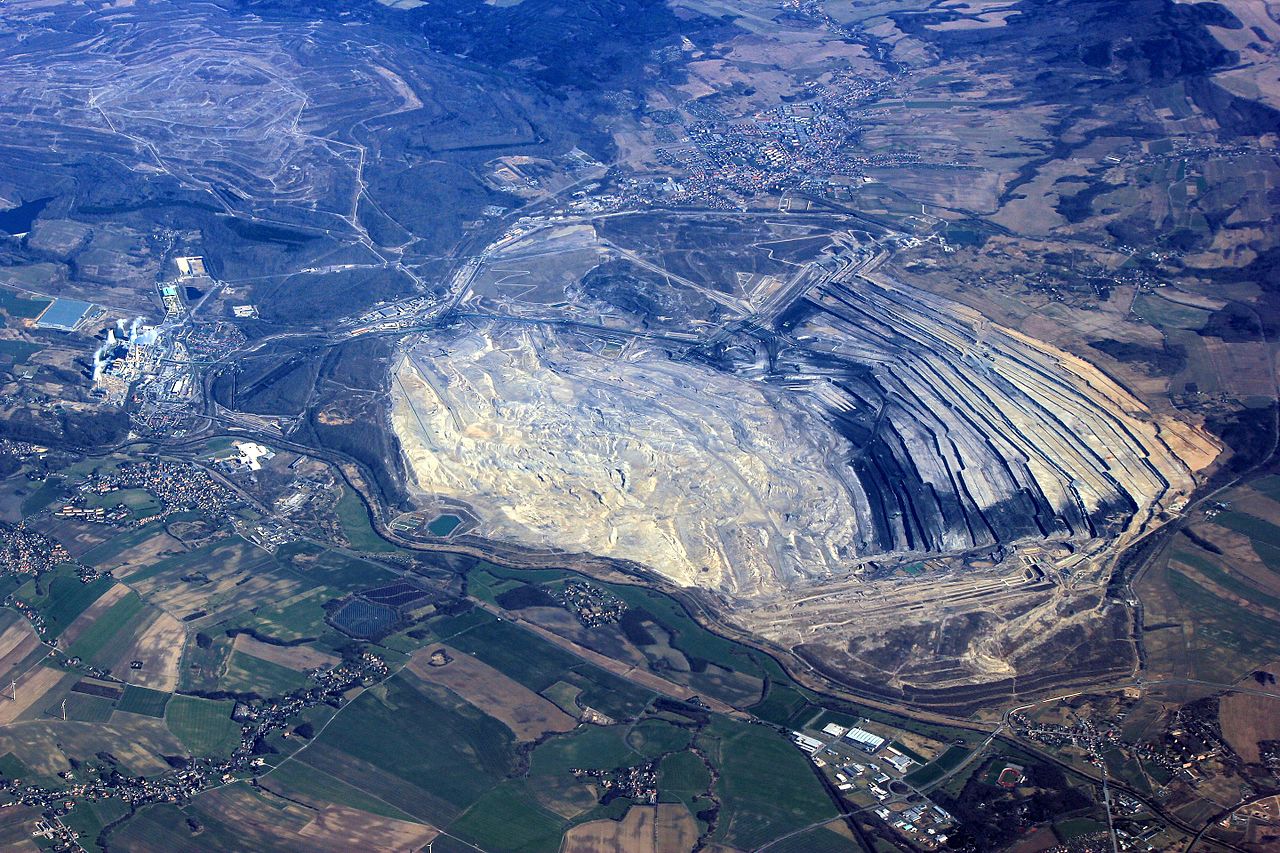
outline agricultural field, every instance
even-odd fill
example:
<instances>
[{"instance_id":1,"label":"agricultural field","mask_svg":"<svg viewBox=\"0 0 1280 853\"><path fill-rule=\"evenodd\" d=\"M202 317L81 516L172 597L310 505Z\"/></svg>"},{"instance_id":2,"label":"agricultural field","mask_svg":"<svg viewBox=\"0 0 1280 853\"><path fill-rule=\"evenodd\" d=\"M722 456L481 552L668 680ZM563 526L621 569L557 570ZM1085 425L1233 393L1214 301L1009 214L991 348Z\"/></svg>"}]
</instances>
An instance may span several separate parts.
<instances>
[{"instance_id":1,"label":"agricultural field","mask_svg":"<svg viewBox=\"0 0 1280 853\"><path fill-rule=\"evenodd\" d=\"M264 788L287 798L303 802L317 808L327 804L335 804L398 820L415 820L410 814L385 802L369 792L351 785L332 775L317 771L302 761L287 761L274 768L260 780L260 785Z\"/></svg>"},{"instance_id":2,"label":"agricultural field","mask_svg":"<svg viewBox=\"0 0 1280 853\"><path fill-rule=\"evenodd\" d=\"M179 808L167 806L153 807L112 835L111 841L131 849L158 851L195 848L234 849L247 843L258 850L304 849L336 853L367 845L370 849L408 850L423 847L437 835L433 828L419 822L389 818L356 809L327 804L317 809L299 805L267 791L240 784L208 793L193 804Z\"/></svg>"},{"instance_id":3,"label":"agricultural field","mask_svg":"<svg viewBox=\"0 0 1280 853\"><path fill-rule=\"evenodd\" d=\"M547 700L470 655L443 646L420 650L413 654L407 669L425 682L444 686L474 706L484 709L486 713L504 723L520 741L536 741L547 733L570 731L578 722Z\"/></svg>"},{"instance_id":4,"label":"agricultural field","mask_svg":"<svg viewBox=\"0 0 1280 853\"><path fill-rule=\"evenodd\" d=\"M165 555L179 553L185 550L179 541L167 535L164 523L156 521L124 532L115 532L107 539L80 553L79 559L102 570L126 569L122 574L127 574L131 566L146 565Z\"/></svg>"},{"instance_id":5,"label":"agricultural field","mask_svg":"<svg viewBox=\"0 0 1280 853\"><path fill-rule=\"evenodd\" d=\"M25 619L15 610L0 610L0 681L8 682L24 671L36 660L45 656L45 652L36 633Z\"/></svg>"},{"instance_id":6,"label":"agricultural field","mask_svg":"<svg viewBox=\"0 0 1280 853\"><path fill-rule=\"evenodd\" d=\"M303 555L293 555L287 562L290 568L313 583L320 584L335 590L349 592L394 580L395 575L376 563L359 559L337 551L321 550L317 553L307 553ZM277 560L282 556L277 553Z\"/></svg>"},{"instance_id":7,"label":"agricultural field","mask_svg":"<svg viewBox=\"0 0 1280 853\"><path fill-rule=\"evenodd\" d=\"M199 620L201 624L220 621L247 612L255 601L271 601L287 597L301 590L301 583L278 567L270 554L236 536L209 544L192 552L174 556L138 569L122 578L147 601L187 622Z\"/></svg>"},{"instance_id":8,"label":"agricultural field","mask_svg":"<svg viewBox=\"0 0 1280 853\"><path fill-rule=\"evenodd\" d=\"M308 644L287 645L280 642L265 642L247 633L238 633L234 641L236 651L268 663L274 664L296 672L304 672L318 668L330 667L339 663L339 657Z\"/></svg>"},{"instance_id":9,"label":"agricultural field","mask_svg":"<svg viewBox=\"0 0 1280 853\"><path fill-rule=\"evenodd\" d=\"M25 584L15 592L15 597L38 612L43 618L46 628L45 637L58 637L79 616L115 585L110 579L103 577L88 583L81 583L72 566L63 566L54 572Z\"/></svg>"},{"instance_id":10,"label":"agricultural field","mask_svg":"<svg viewBox=\"0 0 1280 853\"><path fill-rule=\"evenodd\" d=\"M294 642L316 637L324 633L327 627L324 603L330 597L327 591L313 589L267 604L256 607L250 615L240 620L248 627L253 627L285 642Z\"/></svg>"},{"instance_id":11,"label":"agricultural field","mask_svg":"<svg viewBox=\"0 0 1280 853\"><path fill-rule=\"evenodd\" d=\"M514 738L507 728L443 688L432 686L401 675L359 697L347 711L335 717L317 740L293 758L342 779L419 818L441 826L457 816L514 769ZM429 749L413 749L413 743L432 744Z\"/></svg>"},{"instance_id":12,"label":"agricultural field","mask_svg":"<svg viewBox=\"0 0 1280 853\"><path fill-rule=\"evenodd\" d=\"M96 842L105 828L130 814L126 804L112 800L100 800L95 802L86 802L77 807L66 819L67 824L78 832L89 849L99 849Z\"/></svg>"},{"instance_id":13,"label":"agricultural field","mask_svg":"<svg viewBox=\"0 0 1280 853\"><path fill-rule=\"evenodd\" d=\"M266 697L279 696L303 687L308 683L308 679L298 670L237 649L232 653L220 682L223 689L237 693L251 693Z\"/></svg>"},{"instance_id":14,"label":"agricultural field","mask_svg":"<svg viewBox=\"0 0 1280 853\"><path fill-rule=\"evenodd\" d=\"M0 290L0 311L10 320L27 320L36 318L50 303L49 299L41 297L24 296L12 290L5 288Z\"/></svg>"},{"instance_id":15,"label":"agricultural field","mask_svg":"<svg viewBox=\"0 0 1280 853\"><path fill-rule=\"evenodd\" d=\"M836 816L836 807L824 798L821 786L804 755L771 731L725 720L716 720L698 736L698 744L719 771L719 778L712 792L721 804L713 837L739 849L753 849L775 837Z\"/></svg>"},{"instance_id":16,"label":"agricultural field","mask_svg":"<svg viewBox=\"0 0 1280 853\"><path fill-rule=\"evenodd\" d=\"M94 619L66 645L67 654L101 666L105 672L111 669L134 636L148 620L148 614L143 611L145 606L138 595L126 589L126 593L101 613L93 614L86 612L84 616L90 616ZM76 627L74 623L66 633L71 635Z\"/></svg>"},{"instance_id":17,"label":"agricultural field","mask_svg":"<svg viewBox=\"0 0 1280 853\"><path fill-rule=\"evenodd\" d=\"M188 748L191 754L201 756L227 755L240 742L240 726L231 719L234 702L215 701L185 696L174 696L165 707L164 719L167 726Z\"/></svg>"},{"instance_id":18,"label":"agricultural field","mask_svg":"<svg viewBox=\"0 0 1280 853\"><path fill-rule=\"evenodd\" d=\"M564 829L564 819L541 806L527 785L507 783L487 793L460 817L448 825L447 832L469 844L484 849L522 851L526 853L553 853L559 849Z\"/></svg>"},{"instance_id":19,"label":"agricultural field","mask_svg":"<svg viewBox=\"0 0 1280 853\"><path fill-rule=\"evenodd\" d=\"M184 837L213 844L227 830L229 815L240 815L265 849L335 829L329 821L356 814L370 824L427 838L439 831L481 849L544 851L587 848L612 840L638 850L685 849L703 834L744 850L838 813L804 756L777 731L733 720L644 691L558 645L482 611L446 644L419 641L395 675L353 697L339 712L321 715L289 739L270 738L271 749L282 750L260 770L260 791L251 798L234 787L179 808L153 806L111 833L114 843L184 843ZM192 754L219 754L238 742L239 725L229 718L234 703L127 687L116 700L116 718L160 721ZM247 678L265 675L255 652L276 648L282 654L272 666L299 677L285 662L292 651L244 634L209 639L207 653L225 645L223 689L247 688ZM312 830L283 813L271 835L253 816L294 808L287 803L302 803L319 812ZM544 695L574 707L594 707L617 721L607 725L581 723ZM634 772L651 774L621 797L609 795L603 780ZM413 632L442 635L467 615L431 616ZM305 642L294 649L301 658L330 654ZM518 756L521 743L532 744L524 770ZM400 647L411 638L402 631L386 641ZM775 825L762 816L782 804ZM190 821L202 828L193 836Z\"/></svg>"},{"instance_id":20,"label":"agricultural field","mask_svg":"<svg viewBox=\"0 0 1280 853\"><path fill-rule=\"evenodd\" d=\"M1248 693L1231 693L1220 700L1219 715L1223 736L1227 742L1245 762L1257 764L1262 762L1261 746L1266 742L1280 740L1280 699L1270 696L1261 696Z\"/></svg>"},{"instance_id":21,"label":"agricultural field","mask_svg":"<svg viewBox=\"0 0 1280 853\"><path fill-rule=\"evenodd\" d=\"M696 839L748 849L794 831L824 848L840 849L840 832L803 827L835 818L838 808L805 758L775 726L827 712L814 695L792 683L768 654L713 634L695 621L677 600L637 586L593 581L595 593L621 616L591 625L564 598L584 576L555 568L525 573L482 562L466 564L469 601L456 598L463 579L410 573L370 548L360 555L301 542L270 552L196 512L173 521L87 532L66 521L47 528L75 535L82 561L113 573L84 584L68 564L17 590L68 656L61 666L47 665L36 635L15 612L0 623L0 665L21 674L18 703L0 701L0 748L13 755L14 766L54 784L70 763L109 753L123 773L163 774L190 756L215 761L240 745L241 723L231 717L237 703L281 696L313 685L312 672L340 666L360 650L372 650L389 662L389 677L336 703L314 706L262 741L257 790L236 786L200 795L187 806L151 806L115 826L109 808L82 811L78 826L132 848L217 844L239 830L267 850L295 845L338 850L356 826L373 838L510 850L584 849L598 844L691 846ZM739 709L770 723L756 726L724 716ZM21 741L4 730L10 720L25 726ZM55 742L67 747L57 760L47 757ZM623 778L636 780L623 791L612 787Z\"/></svg>"},{"instance_id":22,"label":"agricultural field","mask_svg":"<svg viewBox=\"0 0 1280 853\"><path fill-rule=\"evenodd\" d=\"M383 553L394 552L398 549L379 536L372 528L366 507L357 494L349 488L344 488L336 506L336 510L343 531L352 548L358 551L374 553Z\"/></svg>"},{"instance_id":23,"label":"agricultural field","mask_svg":"<svg viewBox=\"0 0 1280 853\"><path fill-rule=\"evenodd\" d=\"M632 806L620 821L604 819L580 824L570 829L564 838L562 853L590 853L594 851L614 849L637 853L658 853L662 851L691 849L698 838L697 824L687 810L678 805L665 804L653 806Z\"/></svg>"},{"instance_id":24,"label":"agricultural field","mask_svg":"<svg viewBox=\"0 0 1280 853\"><path fill-rule=\"evenodd\" d=\"M139 714L164 719L166 706L173 694L130 685L125 687L122 697L116 704L116 709L121 712Z\"/></svg>"},{"instance_id":25,"label":"agricultural field","mask_svg":"<svg viewBox=\"0 0 1280 853\"><path fill-rule=\"evenodd\" d=\"M1280 658L1280 495L1276 495L1278 478L1272 476L1229 491L1211 505L1199 511L1181 535L1177 536L1136 586L1146 608L1144 637L1153 670L1230 685L1253 669Z\"/></svg>"},{"instance_id":26,"label":"agricultural field","mask_svg":"<svg viewBox=\"0 0 1280 853\"><path fill-rule=\"evenodd\" d=\"M749 648L718 636L697 624L676 600L641 587L592 582L624 603L628 609L616 625L602 625L587 629L571 614L548 597L576 575L566 572L521 573L482 563L468 575L469 590L498 604L507 603L513 614L614 660L631 661L667 680L740 707L750 707L761 700L766 679L776 666L771 660ZM525 592L516 597L515 590L531 589L544 594L539 598Z\"/></svg>"}]
</instances>

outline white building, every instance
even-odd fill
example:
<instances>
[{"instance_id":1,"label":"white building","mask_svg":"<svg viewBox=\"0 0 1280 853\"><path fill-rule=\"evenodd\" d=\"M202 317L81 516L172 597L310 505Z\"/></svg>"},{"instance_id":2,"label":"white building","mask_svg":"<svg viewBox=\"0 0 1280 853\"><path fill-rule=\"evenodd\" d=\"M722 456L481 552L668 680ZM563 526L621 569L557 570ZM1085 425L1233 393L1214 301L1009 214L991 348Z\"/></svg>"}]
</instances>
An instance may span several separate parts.
<instances>
[{"instance_id":1,"label":"white building","mask_svg":"<svg viewBox=\"0 0 1280 853\"><path fill-rule=\"evenodd\" d=\"M854 726L843 736L847 739L851 741L869 753L874 753L883 747L887 743L885 739L874 734Z\"/></svg>"}]
</instances>

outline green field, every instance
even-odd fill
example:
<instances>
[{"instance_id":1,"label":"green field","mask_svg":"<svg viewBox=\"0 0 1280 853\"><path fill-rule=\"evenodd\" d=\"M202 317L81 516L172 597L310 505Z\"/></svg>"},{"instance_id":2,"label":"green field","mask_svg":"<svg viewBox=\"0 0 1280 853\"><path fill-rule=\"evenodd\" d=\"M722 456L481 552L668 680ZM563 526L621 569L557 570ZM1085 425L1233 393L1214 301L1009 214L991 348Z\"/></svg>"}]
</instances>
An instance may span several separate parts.
<instances>
[{"instance_id":1,"label":"green field","mask_svg":"<svg viewBox=\"0 0 1280 853\"><path fill-rule=\"evenodd\" d=\"M22 501L21 512L24 518L30 516L43 510L63 492L64 481L62 477L54 475L49 477L37 488Z\"/></svg>"},{"instance_id":2,"label":"green field","mask_svg":"<svg viewBox=\"0 0 1280 853\"><path fill-rule=\"evenodd\" d=\"M1203 556L1199 553L1175 548L1172 558L1192 567L1207 579L1226 590L1239 596L1247 601L1275 610L1280 610L1280 599L1261 590L1238 577L1223 570L1218 563Z\"/></svg>"},{"instance_id":3,"label":"green field","mask_svg":"<svg viewBox=\"0 0 1280 853\"><path fill-rule=\"evenodd\" d=\"M1280 573L1280 547L1273 546L1254 540L1251 545L1259 558L1268 569L1276 573Z\"/></svg>"},{"instance_id":4,"label":"green field","mask_svg":"<svg viewBox=\"0 0 1280 853\"><path fill-rule=\"evenodd\" d=\"M646 719L632 727L626 738L627 742L634 750L647 758L657 758L670 753L679 752L687 749L691 741L691 733L687 730L658 719Z\"/></svg>"},{"instance_id":5,"label":"green field","mask_svg":"<svg viewBox=\"0 0 1280 853\"><path fill-rule=\"evenodd\" d=\"M328 630L323 602L329 597L326 591L319 590L298 598L283 606L261 607L257 609L255 617L245 623L260 628L263 632L287 642L307 637L316 637Z\"/></svg>"},{"instance_id":6,"label":"green field","mask_svg":"<svg viewBox=\"0 0 1280 853\"><path fill-rule=\"evenodd\" d=\"M582 710L581 705L576 701L582 690L574 685L564 682L557 682L541 692L543 696L551 701L571 716L577 717Z\"/></svg>"},{"instance_id":7,"label":"green field","mask_svg":"<svg viewBox=\"0 0 1280 853\"><path fill-rule=\"evenodd\" d=\"M1078 837L1107 831L1107 825L1101 821L1086 817L1082 817L1063 821L1053 824L1053 831L1060 841L1064 843Z\"/></svg>"},{"instance_id":8,"label":"green field","mask_svg":"<svg viewBox=\"0 0 1280 853\"><path fill-rule=\"evenodd\" d=\"M131 591L113 604L79 635L67 650L67 654L105 667L114 661L116 655L108 655L109 660L99 660L99 655L115 636L128 627L133 628L145 605L135 592ZM134 633L130 630L124 640L132 643Z\"/></svg>"},{"instance_id":9,"label":"green field","mask_svg":"<svg viewBox=\"0 0 1280 853\"><path fill-rule=\"evenodd\" d=\"M26 779L33 775L32 771L19 759L11 752L0 755L0 778L11 781L15 779Z\"/></svg>"},{"instance_id":10,"label":"green field","mask_svg":"<svg viewBox=\"0 0 1280 853\"><path fill-rule=\"evenodd\" d=\"M458 649L472 654L535 692L541 692L558 681L565 681L582 689L581 703L597 709L615 718L629 718L640 712L652 695L648 691L585 662L569 652L507 621L495 621L490 616L488 621L456 635L450 642Z\"/></svg>"},{"instance_id":11,"label":"green field","mask_svg":"<svg viewBox=\"0 0 1280 853\"><path fill-rule=\"evenodd\" d=\"M189 642L184 649L182 664L179 675L179 687L184 690L199 691L214 691L218 689L223 671L232 651L232 640L223 634L209 638L208 648L200 648L200 634L197 634L193 642Z\"/></svg>"},{"instance_id":12,"label":"green field","mask_svg":"<svg viewBox=\"0 0 1280 853\"><path fill-rule=\"evenodd\" d=\"M130 575L127 580L133 585L170 575L165 581L176 582L183 576L197 571L206 574L233 570L261 572L268 565L274 566L274 558L267 552L237 536L210 542L194 550L165 557Z\"/></svg>"},{"instance_id":13,"label":"green field","mask_svg":"<svg viewBox=\"0 0 1280 853\"><path fill-rule=\"evenodd\" d=\"M116 704L117 710L147 716L161 718L165 717L165 707L173 694L132 685L126 685L122 698Z\"/></svg>"},{"instance_id":14,"label":"green field","mask_svg":"<svg viewBox=\"0 0 1280 853\"><path fill-rule=\"evenodd\" d=\"M399 820L417 821L412 815L334 777L318 771L299 761L287 761L262 778L262 786L270 790L287 790L289 797L318 804L329 803L346 806L377 815Z\"/></svg>"},{"instance_id":15,"label":"green field","mask_svg":"<svg viewBox=\"0 0 1280 853\"><path fill-rule=\"evenodd\" d=\"M714 789L722 804L714 838L738 849L750 850L787 833L836 816L837 811L806 757L777 731L716 716L695 741L721 771Z\"/></svg>"},{"instance_id":16,"label":"green field","mask_svg":"<svg viewBox=\"0 0 1280 853\"><path fill-rule=\"evenodd\" d=\"M1162 329L1177 329L1196 330L1202 328L1209 319L1210 312L1176 303L1154 294L1142 293L1134 300L1132 312L1150 323Z\"/></svg>"},{"instance_id":17,"label":"green field","mask_svg":"<svg viewBox=\"0 0 1280 853\"><path fill-rule=\"evenodd\" d=\"M431 634L443 641L449 641L454 637L468 632L480 625L496 622L496 617L487 611L477 607L472 608L453 615L435 616L428 623Z\"/></svg>"},{"instance_id":18,"label":"green field","mask_svg":"<svg viewBox=\"0 0 1280 853\"><path fill-rule=\"evenodd\" d=\"M102 849L96 845L96 839L106 825L129 813L129 807L119 799L103 799L94 802L80 801L70 813L62 818L62 822L81 834L80 843L89 850Z\"/></svg>"},{"instance_id":19,"label":"green field","mask_svg":"<svg viewBox=\"0 0 1280 853\"><path fill-rule=\"evenodd\" d=\"M1274 547L1280 547L1280 527L1265 520L1243 512L1232 511L1220 513L1213 519L1214 523L1243 534L1256 541Z\"/></svg>"},{"instance_id":20,"label":"green field","mask_svg":"<svg viewBox=\"0 0 1280 853\"><path fill-rule=\"evenodd\" d=\"M1106 753L1104 757L1107 762L1109 771L1116 777L1127 783L1143 794L1150 796L1154 794L1147 773L1143 772L1142 764L1138 759L1131 757L1126 757L1117 750Z\"/></svg>"},{"instance_id":21,"label":"green field","mask_svg":"<svg viewBox=\"0 0 1280 853\"><path fill-rule=\"evenodd\" d=\"M582 689L579 700L582 704L600 711L615 719L623 720L635 718L654 697L653 693L643 687L588 664L580 664L575 670L564 675L564 680Z\"/></svg>"},{"instance_id":22,"label":"green field","mask_svg":"<svg viewBox=\"0 0 1280 853\"><path fill-rule=\"evenodd\" d=\"M949 746L946 751L936 758L933 762L911 772L905 778L907 782L917 787L930 785L961 764L972 751L966 748L955 746Z\"/></svg>"},{"instance_id":23,"label":"green field","mask_svg":"<svg viewBox=\"0 0 1280 853\"><path fill-rule=\"evenodd\" d=\"M581 727L571 732L551 738L537 747L531 757L531 773L536 776L569 774L572 769L611 769L636 765L645 761L646 757L633 749L627 742L627 726L589 726Z\"/></svg>"},{"instance_id":24,"label":"green field","mask_svg":"<svg viewBox=\"0 0 1280 853\"><path fill-rule=\"evenodd\" d=\"M0 341L0 358L12 364L24 364L28 358L43 348L40 344L19 340L7 339Z\"/></svg>"},{"instance_id":25,"label":"green field","mask_svg":"<svg viewBox=\"0 0 1280 853\"><path fill-rule=\"evenodd\" d=\"M760 703L750 708L751 713L763 720L784 726L790 725L793 720L803 712L814 708L803 693L788 686L771 682L764 700Z\"/></svg>"},{"instance_id":26,"label":"green field","mask_svg":"<svg viewBox=\"0 0 1280 853\"><path fill-rule=\"evenodd\" d=\"M255 693L264 697L278 697L304 687L309 683L309 679L302 673L239 651L233 651L220 685L223 690L241 693Z\"/></svg>"},{"instance_id":27,"label":"green field","mask_svg":"<svg viewBox=\"0 0 1280 853\"><path fill-rule=\"evenodd\" d=\"M564 820L540 807L523 782L508 782L491 790L448 827L450 833L484 850L505 851L512 853L555 853L560 847L564 826Z\"/></svg>"},{"instance_id":28,"label":"green field","mask_svg":"<svg viewBox=\"0 0 1280 853\"><path fill-rule=\"evenodd\" d=\"M38 594L36 583L30 582L22 587L15 596L38 610L44 618L48 629L46 636L57 636L77 617L113 585L115 581L104 576L88 584L82 583L76 575L74 569L68 565L59 568L39 581L45 585L44 595Z\"/></svg>"},{"instance_id":29,"label":"green field","mask_svg":"<svg viewBox=\"0 0 1280 853\"><path fill-rule=\"evenodd\" d=\"M91 495L85 504L91 508L111 508L123 503L127 507L135 518L143 518L157 515L163 510L163 506L157 498L149 492L143 489L123 489L104 493Z\"/></svg>"},{"instance_id":30,"label":"green field","mask_svg":"<svg viewBox=\"0 0 1280 853\"><path fill-rule=\"evenodd\" d=\"M1280 504L1280 475L1269 475L1252 482L1248 485L1253 489Z\"/></svg>"},{"instance_id":31,"label":"green field","mask_svg":"<svg viewBox=\"0 0 1280 853\"><path fill-rule=\"evenodd\" d=\"M856 853L864 849L861 845L825 827L817 827L786 839L769 847L770 853ZM890 846L889 849L897 849Z\"/></svg>"},{"instance_id":32,"label":"green field","mask_svg":"<svg viewBox=\"0 0 1280 853\"><path fill-rule=\"evenodd\" d=\"M65 716L67 720L92 723L105 723L110 719L114 706L113 700L103 697L93 696L81 693L71 692L65 695ZM60 702L49 706L45 712L49 717L60 718L64 709Z\"/></svg>"},{"instance_id":33,"label":"green field","mask_svg":"<svg viewBox=\"0 0 1280 853\"><path fill-rule=\"evenodd\" d=\"M659 766L659 786L660 798L665 802L678 801L683 803L696 814L695 801L708 790L711 784L710 772L702 760L694 753L685 751L671 754L663 758Z\"/></svg>"},{"instance_id":34,"label":"green field","mask_svg":"<svg viewBox=\"0 0 1280 853\"><path fill-rule=\"evenodd\" d=\"M479 569L473 569L467 576L467 591L471 596L490 603L496 603L496 596L511 589L521 586L521 582L508 578L498 577L486 571Z\"/></svg>"},{"instance_id":35,"label":"green field","mask_svg":"<svg viewBox=\"0 0 1280 853\"><path fill-rule=\"evenodd\" d=\"M435 814L413 813L432 821L448 820L463 811L514 770L514 738L504 724L487 716L440 687L411 683L406 676L400 675L358 697L326 727L316 741L389 775L388 787L394 790L396 778L426 791L441 801ZM371 793L389 800L381 791L361 785ZM310 764L311 748L300 754Z\"/></svg>"},{"instance_id":36,"label":"green field","mask_svg":"<svg viewBox=\"0 0 1280 853\"><path fill-rule=\"evenodd\" d=\"M142 527L121 533L85 552L81 557L81 561L99 568L105 567L123 552L141 544L153 536L164 532L164 524L160 521L154 521Z\"/></svg>"},{"instance_id":37,"label":"green field","mask_svg":"<svg viewBox=\"0 0 1280 853\"><path fill-rule=\"evenodd\" d=\"M11 317L21 319L34 319L51 303L50 299L39 297L32 298L24 297L9 289L3 287L0 291L0 310Z\"/></svg>"},{"instance_id":38,"label":"green field","mask_svg":"<svg viewBox=\"0 0 1280 853\"><path fill-rule=\"evenodd\" d=\"M343 487L343 491L335 509L344 532L354 550L378 553L394 552L399 550L378 535L372 527L365 505L357 493L349 487Z\"/></svg>"},{"instance_id":39,"label":"green field","mask_svg":"<svg viewBox=\"0 0 1280 853\"><path fill-rule=\"evenodd\" d=\"M167 803L159 803L141 810L109 835L110 848L127 850L138 849L184 851L193 851L197 848L196 841L186 823L187 815L175 805ZM210 834L204 832L198 840L205 844L211 843Z\"/></svg>"},{"instance_id":40,"label":"green field","mask_svg":"<svg viewBox=\"0 0 1280 853\"><path fill-rule=\"evenodd\" d=\"M169 702L165 710L166 725L188 748L195 756L227 756L240 742L241 726L229 717L236 703L229 701L215 701L185 696L174 696Z\"/></svg>"},{"instance_id":41,"label":"green field","mask_svg":"<svg viewBox=\"0 0 1280 853\"><path fill-rule=\"evenodd\" d=\"M1251 657L1261 654L1272 656L1280 654L1280 636L1273 621L1244 609L1202 586L1183 573L1170 569L1168 573L1168 585L1197 626L1196 636L1210 645L1200 651L1203 656L1212 656L1215 652L1213 646L1220 645ZM1216 658L1222 658L1219 651Z\"/></svg>"},{"instance_id":42,"label":"green field","mask_svg":"<svg viewBox=\"0 0 1280 853\"><path fill-rule=\"evenodd\" d=\"M331 588L339 594L388 583L396 579L397 575L382 566L329 550L311 561L292 561L288 564L297 574L313 584L320 584Z\"/></svg>"}]
</instances>

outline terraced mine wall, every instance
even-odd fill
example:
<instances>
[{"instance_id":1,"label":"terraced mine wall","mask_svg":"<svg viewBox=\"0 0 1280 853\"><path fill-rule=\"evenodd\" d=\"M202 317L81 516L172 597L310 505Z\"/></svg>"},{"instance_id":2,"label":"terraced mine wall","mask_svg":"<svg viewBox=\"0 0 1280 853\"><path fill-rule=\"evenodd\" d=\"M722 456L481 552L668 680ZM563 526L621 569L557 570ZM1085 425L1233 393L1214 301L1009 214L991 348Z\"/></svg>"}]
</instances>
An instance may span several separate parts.
<instances>
[{"instance_id":1,"label":"terraced mine wall","mask_svg":"<svg viewBox=\"0 0 1280 853\"><path fill-rule=\"evenodd\" d=\"M1161 511L1194 489L1193 467L1202 467L1217 452L1210 439L1175 421L1156 422L1136 399L1097 371L1068 355L991 324L953 304L891 283L861 280L824 283L791 310L778 326L795 344L781 349L767 379L820 400L835 428L858 450L849 462L871 503L868 553L946 552L1026 539L1112 537L1146 528Z\"/></svg>"}]
</instances>

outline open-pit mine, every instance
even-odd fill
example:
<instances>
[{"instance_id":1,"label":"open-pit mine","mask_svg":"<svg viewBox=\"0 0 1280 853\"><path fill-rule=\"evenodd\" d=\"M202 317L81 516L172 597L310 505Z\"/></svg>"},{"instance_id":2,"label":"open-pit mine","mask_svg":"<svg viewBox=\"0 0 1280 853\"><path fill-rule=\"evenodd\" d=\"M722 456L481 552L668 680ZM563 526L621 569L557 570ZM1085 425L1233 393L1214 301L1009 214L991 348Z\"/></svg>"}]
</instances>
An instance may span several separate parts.
<instances>
[{"instance_id":1,"label":"open-pit mine","mask_svg":"<svg viewBox=\"0 0 1280 853\"><path fill-rule=\"evenodd\" d=\"M830 256L795 274L787 303L775 305L768 321L726 327L697 345L673 347L670 340L585 330L579 324L475 317L406 350L395 377L394 421L419 498L464 501L481 520L479 535L542 550L616 558L640 565L710 601L727 623L798 652L831 675L887 682L892 689L1013 679L1024 666L1042 667L1063 631L1079 633L1121 668L1131 657L1097 632L1118 640L1123 613L1100 597L1116 548L1153 529L1182 506L1219 448L1207 434L1173 418L1155 416L1115 381L1074 356L987 321L977 313Z\"/></svg>"}]
</instances>

